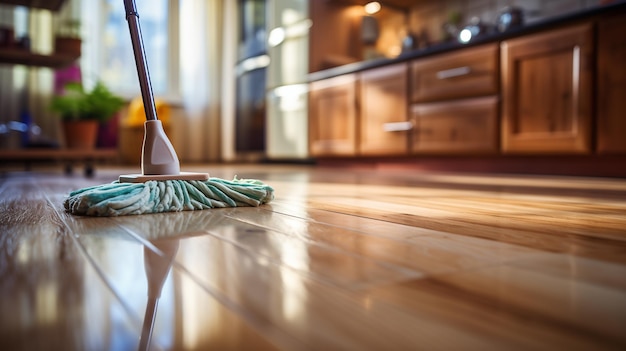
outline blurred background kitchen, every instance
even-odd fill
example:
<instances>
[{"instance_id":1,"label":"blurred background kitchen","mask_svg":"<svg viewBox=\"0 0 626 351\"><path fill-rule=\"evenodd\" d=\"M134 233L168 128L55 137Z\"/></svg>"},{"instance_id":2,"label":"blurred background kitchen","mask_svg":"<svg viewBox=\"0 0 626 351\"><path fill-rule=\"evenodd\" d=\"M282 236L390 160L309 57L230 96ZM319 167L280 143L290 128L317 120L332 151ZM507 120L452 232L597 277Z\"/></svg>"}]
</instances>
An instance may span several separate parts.
<instances>
[{"instance_id":1,"label":"blurred background kitchen","mask_svg":"<svg viewBox=\"0 0 626 351\"><path fill-rule=\"evenodd\" d=\"M624 68L604 82L596 64L602 60L603 30L616 37L606 45L622 42L622 49L616 55L623 55L623 27L605 27L602 22L624 23L624 2L600 0L393 0L374 2L352 0L137 0L154 92L159 100L159 114L183 163L237 162L308 162L328 159L341 162L391 159L403 162L443 155L468 157L473 155L499 162L523 162L513 158L520 155L579 156L564 163L607 162L602 155L626 155L623 118L610 116L618 108L600 109L615 102L599 103L600 89L617 85L617 93L624 92ZM28 159L54 158L48 152L35 156L20 152L27 150L55 150L60 153L68 149L61 110L50 109L54 98L67 93L67 82L80 82L86 93L100 82L114 95L122 98L125 104L110 117L100 121L94 152L105 150L104 161L132 165L139 163L143 119L139 100L139 89L122 0L0 0L0 155L5 163L19 164ZM544 134L538 144L520 146L512 134L542 128L542 122L519 122L511 132L506 130L517 118L509 116L503 43L587 23L591 23L590 35L591 79L573 85L575 98L584 100L581 114L566 112L566 117L546 123L549 134L557 139L572 131L585 135L575 136L570 144L551 147ZM446 97L416 98L419 63L490 45L496 49L491 91L466 95L473 88ZM434 127L434 135L444 134L432 148L423 134L421 110L464 101L475 107L472 98L493 98L495 113L487 122L474 122L473 126L489 133L465 136L447 124L462 125L454 121L443 123L455 112L443 112ZM461 63L438 69L439 79L462 79L475 73L470 64ZM367 85L395 66L401 67L391 84L394 96L389 98L387 88ZM398 107L392 116L379 116L368 100ZM68 36L80 40L78 50L61 46L59 38ZM339 83L352 89L334 90L330 96L315 94ZM476 139L489 140L489 145L475 149ZM623 16L616 20L609 18L613 13Z\"/></svg>"}]
</instances>

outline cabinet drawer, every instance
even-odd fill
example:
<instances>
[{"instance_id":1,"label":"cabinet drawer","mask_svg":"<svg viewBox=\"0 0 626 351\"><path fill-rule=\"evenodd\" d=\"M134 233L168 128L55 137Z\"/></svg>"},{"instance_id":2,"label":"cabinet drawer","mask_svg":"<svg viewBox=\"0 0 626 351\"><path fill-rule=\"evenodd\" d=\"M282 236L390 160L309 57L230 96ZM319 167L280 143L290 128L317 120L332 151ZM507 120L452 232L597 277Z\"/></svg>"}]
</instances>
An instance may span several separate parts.
<instances>
[{"instance_id":1,"label":"cabinet drawer","mask_svg":"<svg viewBox=\"0 0 626 351\"><path fill-rule=\"evenodd\" d=\"M424 102L441 100L482 96L496 94L498 90L498 84L499 49L496 43L473 48L468 48L460 51L417 60L412 63L411 81L412 87L411 97L413 102Z\"/></svg>"},{"instance_id":2,"label":"cabinet drawer","mask_svg":"<svg viewBox=\"0 0 626 351\"><path fill-rule=\"evenodd\" d=\"M360 86L360 104L359 151L361 155L389 155L408 154L408 139L412 125L408 120L407 75L408 67L405 63L369 70L361 73Z\"/></svg>"},{"instance_id":3,"label":"cabinet drawer","mask_svg":"<svg viewBox=\"0 0 626 351\"><path fill-rule=\"evenodd\" d=\"M412 152L494 152L498 150L498 135L497 131L498 99L493 96L452 102L420 104L414 105L411 110L412 118L415 127Z\"/></svg>"}]
</instances>

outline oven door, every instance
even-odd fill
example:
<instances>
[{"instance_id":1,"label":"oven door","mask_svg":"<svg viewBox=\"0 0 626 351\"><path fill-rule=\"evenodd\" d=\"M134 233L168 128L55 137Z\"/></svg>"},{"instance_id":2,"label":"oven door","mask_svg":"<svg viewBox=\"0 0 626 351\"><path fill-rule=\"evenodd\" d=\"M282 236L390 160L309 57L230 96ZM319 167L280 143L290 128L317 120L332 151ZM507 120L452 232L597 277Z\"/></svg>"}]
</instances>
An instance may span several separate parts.
<instances>
[{"instance_id":1,"label":"oven door","mask_svg":"<svg viewBox=\"0 0 626 351\"><path fill-rule=\"evenodd\" d=\"M235 142L236 151L239 153L259 152L264 153L266 142L266 86L267 66L269 63L269 56L263 55L245 60L237 66L236 97Z\"/></svg>"}]
</instances>

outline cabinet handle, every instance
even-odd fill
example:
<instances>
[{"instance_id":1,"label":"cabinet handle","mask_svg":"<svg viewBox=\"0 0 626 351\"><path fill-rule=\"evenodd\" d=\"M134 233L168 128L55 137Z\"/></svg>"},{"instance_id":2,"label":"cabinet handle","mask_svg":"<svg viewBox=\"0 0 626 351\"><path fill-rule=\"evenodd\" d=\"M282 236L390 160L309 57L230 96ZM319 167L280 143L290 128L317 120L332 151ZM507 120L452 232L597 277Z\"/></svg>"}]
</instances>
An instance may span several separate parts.
<instances>
[{"instance_id":1,"label":"cabinet handle","mask_svg":"<svg viewBox=\"0 0 626 351\"><path fill-rule=\"evenodd\" d=\"M407 122L396 122L384 123L383 125L383 129L385 132L389 132L408 131L412 129L413 129L413 123L409 121L405 121Z\"/></svg>"},{"instance_id":2,"label":"cabinet handle","mask_svg":"<svg viewBox=\"0 0 626 351\"><path fill-rule=\"evenodd\" d=\"M439 71L436 74L437 78L441 80L467 75L471 73L471 68L468 66L462 66L464 67L460 67Z\"/></svg>"}]
</instances>

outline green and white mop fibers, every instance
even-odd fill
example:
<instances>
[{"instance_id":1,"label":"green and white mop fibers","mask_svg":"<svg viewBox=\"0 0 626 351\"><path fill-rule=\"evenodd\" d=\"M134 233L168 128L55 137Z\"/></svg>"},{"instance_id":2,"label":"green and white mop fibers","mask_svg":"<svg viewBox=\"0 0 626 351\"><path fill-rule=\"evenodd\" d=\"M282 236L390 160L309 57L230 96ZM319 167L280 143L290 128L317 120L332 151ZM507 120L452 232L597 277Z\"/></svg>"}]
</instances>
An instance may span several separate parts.
<instances>
[{"instance_id":1,"label":"green and white mop fibers","mask_svg":"<svg viewBox=\"0 0 626 351\"><path fill-rule=\"evenodd\" d=\"M235 178L232 182L214 177L204 181L185 181L181 180L149 181L142 183L121 183L117 182L85 188L71 192L64 203L65 209L69 212L76 215L99 216L117 216L205 209L244 206L257 206L270 202L274 197L274 189L258 180L244 179Z\"/></svg>"}]
</instances>

